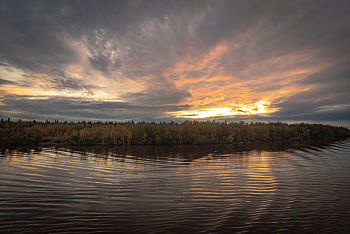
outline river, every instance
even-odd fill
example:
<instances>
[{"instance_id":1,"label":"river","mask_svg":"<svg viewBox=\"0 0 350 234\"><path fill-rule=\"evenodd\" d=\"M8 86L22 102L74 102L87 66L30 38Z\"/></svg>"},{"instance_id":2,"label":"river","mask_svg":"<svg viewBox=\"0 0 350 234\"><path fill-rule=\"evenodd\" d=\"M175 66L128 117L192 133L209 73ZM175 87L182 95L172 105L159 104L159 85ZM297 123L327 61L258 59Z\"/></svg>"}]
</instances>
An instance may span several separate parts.
<instances>
[{"instance_id":1,"label":"river","mask_svg":"<svg viewBox=\"0 0 350 234\"><path fill-rule=\"evenodd\" d=\"M336 141L282 142L267 142L226 145L141 146L50 148L37 149L25 148L2 148L0 152L0 233L181 233L245 233L249 232L300 233L348 233L350 226L350 139Z\"/></svg>"}]
</instances>

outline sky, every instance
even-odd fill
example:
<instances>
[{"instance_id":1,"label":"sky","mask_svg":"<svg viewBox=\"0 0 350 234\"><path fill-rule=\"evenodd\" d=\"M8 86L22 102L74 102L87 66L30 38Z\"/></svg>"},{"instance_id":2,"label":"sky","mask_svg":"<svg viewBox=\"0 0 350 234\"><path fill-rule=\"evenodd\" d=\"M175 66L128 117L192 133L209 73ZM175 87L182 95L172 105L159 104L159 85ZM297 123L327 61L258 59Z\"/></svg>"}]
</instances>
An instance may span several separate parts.
<instances>
[{"instance_id":1,"label":"sky","mask_svg":"<svg viewBox=\"0 0 350 234\"><path fill-rule=\"evenodd\" d=\"M36 1L0 0L0 119L24 120L97 121L177 121L192 120L205 121L210 120L235 122L244 121L264 122L277 121L292 123L308 122L350 127L350 1L233 1L180 1L144 1L140 0L118 1L60 1Z\"/></svg>"}]
</instances>

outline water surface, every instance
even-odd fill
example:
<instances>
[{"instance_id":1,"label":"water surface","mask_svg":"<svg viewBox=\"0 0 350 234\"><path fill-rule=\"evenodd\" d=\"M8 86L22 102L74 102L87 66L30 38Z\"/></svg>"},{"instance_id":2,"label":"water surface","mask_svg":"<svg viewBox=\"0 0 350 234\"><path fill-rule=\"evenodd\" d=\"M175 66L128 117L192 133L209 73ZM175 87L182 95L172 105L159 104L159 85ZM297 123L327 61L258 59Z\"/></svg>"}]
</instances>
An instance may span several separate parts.
<instances>
[{"instance_id":1,"label":"water surface","mask_svg":"<svg viewBox=\"0 0 350 234\"><path fill-rule=\"evenodd\" d=\"M242 233L250 232L317 233L347 233L349 228L350 212L350 139L335 142L319 141L296 143L277 142L225 145L182 146L160 147L154 146L112 147L79 147L68 149L59 148L31 149L2 149L0 155L0 233L74 233L78 232L163 233Z\"/></svg>"}]
</instances>

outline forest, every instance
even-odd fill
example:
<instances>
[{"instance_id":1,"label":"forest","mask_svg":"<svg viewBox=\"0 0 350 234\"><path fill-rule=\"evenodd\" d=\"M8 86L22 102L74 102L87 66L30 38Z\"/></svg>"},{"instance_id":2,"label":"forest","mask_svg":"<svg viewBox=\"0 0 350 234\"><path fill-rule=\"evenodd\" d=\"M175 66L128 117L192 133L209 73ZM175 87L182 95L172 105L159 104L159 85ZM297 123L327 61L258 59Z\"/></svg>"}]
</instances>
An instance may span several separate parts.
<instances>
[{"instance_id":1,"label":"forest","mask_svg":"<svg viewBox=\"0 0 350 234\"><path fill-rule=\"evenodd\" d=\"M211 144L224 143L265 141L290 140L300 141L304 139L317 138L332 138L349 137L350 133L348 128L319 124L309 124L305 123L295 124L290 124L279 122L256 122L246 123L242 121L238 123L234 122L229 123L225 122L205 121L185 121L181 123L169 122L141 122L135 123L134 121L122 122L89 122L83 121L75 123L71 122L47 121L43 122L33 121L13 121L1 119L0 126L0 145L28 145L39 144L43 145L66 144L73 145L77 144L88 145L123 145L127 144L150 145L198 144Z\"/></svg>"}]
</instances>

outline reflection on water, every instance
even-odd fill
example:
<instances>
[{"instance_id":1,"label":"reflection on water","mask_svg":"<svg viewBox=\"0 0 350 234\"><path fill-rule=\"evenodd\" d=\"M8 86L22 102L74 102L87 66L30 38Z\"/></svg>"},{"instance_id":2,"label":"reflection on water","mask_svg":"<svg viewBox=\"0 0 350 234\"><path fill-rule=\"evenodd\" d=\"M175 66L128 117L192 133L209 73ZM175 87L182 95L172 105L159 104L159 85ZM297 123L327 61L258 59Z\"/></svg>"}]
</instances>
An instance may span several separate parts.
<instances>
[{"instance_id":1,"label":"reflection on water","mask_svg":"<svg viewBox=\"0 0 350 234\"><path fill-rule=\"evenodd\" d=\"M334 233L347 232L349 227L347 223L350 218L350 203L348 199L350 192L350 140L344 140L335 142L322 140L296 143L282 142L267 142L225 145L138 146L112 147L89 147L28 149L0 149L0 233L57 232L101 232L146 233L211 233L254 232L313 232Z\"/></svg>"},{"instance_id":2,"label":"reflection on water","mask_svg":"<svg viewBox=\"0 0 350 234\"><path fill-rule=\"evenodd\" d=\"M190 161L212 154L212 156L219 156L244 153L249 155L249 152L254 151L260 153L263 151L273 152L284 151L292 151L296 149L300 150L311 149L316 150L319 148L324 149L334 144L334 140L326 139L320 139L316 140L312 140L299 142L279 141L263 142L243 143L216 145L185 145L163 146L143 146L137 145L133 146L129 145L123 146L88 146L90 145L65 146L65 148L51 148L51 150L55 150L55 152L68 152L75 155L80 154L82 159L88 155L103 158L107 158L110 156L122 157L127 155L136 157L154 159L162 159L169 160L169 158L182 158ZM44 149L38 147L34 148L30 146L20 146L22 147L0 148L0 157L15 155L19 155L40 154Z\"/></svg>"}]
</instances>

